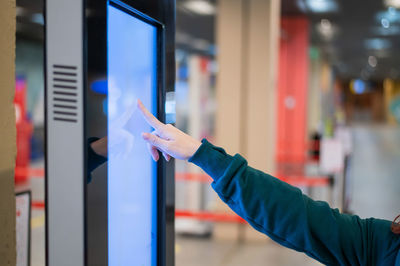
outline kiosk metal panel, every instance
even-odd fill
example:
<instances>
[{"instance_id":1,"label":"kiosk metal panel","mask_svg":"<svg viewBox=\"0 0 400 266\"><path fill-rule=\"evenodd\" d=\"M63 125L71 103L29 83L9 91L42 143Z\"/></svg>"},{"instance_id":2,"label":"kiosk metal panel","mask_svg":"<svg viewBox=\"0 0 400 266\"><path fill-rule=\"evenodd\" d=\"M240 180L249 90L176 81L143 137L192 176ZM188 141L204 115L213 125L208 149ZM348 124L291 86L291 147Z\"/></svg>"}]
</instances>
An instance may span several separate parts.
<instances>
[{"instance_id":1,"label":"kiosk metal panel","mask_svg":"<svg viewBox=\"0 0 400 266\"><path fill-rule=\"evenodd\" d=\"M81 0L52 0L46 2L46 125L46 233L47 261L50 266L55 266L84 265L84 193L85 183L83 179L84 173L84 155L82 148L84 144L83 135L83 78L82 74L83 66L83 8Z\"/></svg>"}]
</instances>

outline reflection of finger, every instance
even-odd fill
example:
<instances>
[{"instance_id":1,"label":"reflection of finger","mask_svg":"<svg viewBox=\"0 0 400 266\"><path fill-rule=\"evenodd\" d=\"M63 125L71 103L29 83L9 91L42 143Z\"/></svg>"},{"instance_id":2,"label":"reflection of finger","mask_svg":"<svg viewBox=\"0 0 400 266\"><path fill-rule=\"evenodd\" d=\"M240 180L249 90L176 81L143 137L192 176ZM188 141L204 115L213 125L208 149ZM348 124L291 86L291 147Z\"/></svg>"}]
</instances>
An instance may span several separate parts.
<instances>
[{"instance_id":1,"label":"reflection of finger","mask_svg":"<svg viewBox=\"0 0 400 266\"><path fill-rule=\"evenodd\" d=\"M159 149L164 151L166 150L168 145L168 141L165 140L153 134L147 133L142 133L142 136L144 140L145 140L152 145L157 147Z\"/></svg>"},{"instance_id":2,"label":"reflection of finger","mask_svg":"<svg viewBox=\"0 0 400 266\"><path fill-rule=\"evenodd\" d=\"M163 156L167 162L169 162L171 158L170 155L169 155L164 152L163 151Z\"/></svg>"},{"instance_id":3,"label":"reflection of finger","mask_svg":"<svg viewBox=\"0 0 400 266\"><path fill-rule=\"evenodd\" d=\"M159 154L157 148L148 143L147 145L152 157L154 161L158 161L159 159Z\"/></svg>"},{"instance_id":4,"label":"reflection of finger","mask_svg":"<svg viewBox=\"0 0 400 266\"><path fill-rule=\"evenodd\" d=\"M138 100L137 105L138 103L138 107L142 114L142 115L149 125L156 129L156 130L161 131L163 130L161 130L165 125L162 123L153 115L148 111L140 100Z\"/></svg>"},{"instance_id":5,"label":"reflection of finger","mask_svg":"<svg viewBox=\"0 0 400 266\"><path fill-rule=\"evenodd\" d=\"M125 111L113 124L118 127L122 127L127 124L127 123L131 118L135 110L135 105L132 105L126 110Z\"/></svg>"}]
</instances>

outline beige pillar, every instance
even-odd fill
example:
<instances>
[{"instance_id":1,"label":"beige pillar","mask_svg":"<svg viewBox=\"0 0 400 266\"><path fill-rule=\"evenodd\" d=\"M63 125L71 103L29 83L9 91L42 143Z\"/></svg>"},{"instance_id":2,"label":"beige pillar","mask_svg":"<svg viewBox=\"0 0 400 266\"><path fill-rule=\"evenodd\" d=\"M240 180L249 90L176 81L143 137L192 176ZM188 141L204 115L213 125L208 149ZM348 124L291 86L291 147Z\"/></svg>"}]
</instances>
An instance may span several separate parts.
<instances>
[{"instance_id":1,"label":"beige pillar","mask_svg":"<svg viewBox=\"0 0 400 266\"><path fill-rule=\"evenodd\" d=\"M307 97L308 101L307 120L307 137L308 137L317 130L318 130L321 122L321 110L322 106L321 101L321 79L320 81L321 73L321 68L322 62L320 58L310 60L309 88Z\"/></svg>"},{"instance_id":2,"label":"beige pillar","mask_svg":"<svg viewBox=\"0 0 400 266\"><path fill-rule=\"evenodd\" d=\"M251 166L266 172L273 174L275 164L276 100L277 68L280 22L280 0L218 0L217 33L217 43L218 51L217 58L219 70L217 80L216 144L225 148L230 154L241 153L248 161ZM265 241L265 236L249 228L232 224L215 224L214 236L218 239L237 239L241 240L248 239ZM215 209L228 211L226 205L218 202Z\"/></svg>"},{"instance_id":3,"label":"beige pillar","mask_svg":"<svg viewBox=\"0 0 400 266\"><path fill-rule=\"evenodd\" d=\"M218 63L219 67L217 86L217 104L216 143L227 149L229 153L242 153L248 160L250 165L261 170L273 173L274 169L276 118L276 85L277 81L279 32L280 26L280 0L219 0L218 5L217 30Z\"/></svg>"},{"instance_id":4,"label":"beige pillar","mask_svg":"<svg viewBox=\"0 0 400 266\"><path fill-rule=\"evenodd\" d=\"M2 0L0 3L0 90L0 265L15 265L16 261L15 218L14 174L14 170L16 151L16 136L15 113L13 102L15 83L15 43L16 19L15 0Z\"/></svg>"},{"instance_id":5,"label":"beige pillar","mask_svg":"<svg viewBox=\"0 0 400 266\"><path fill-rule=\"evenodd\" d=\"M249 162L249 164L258 169L266 172L273 173L275 164L276 109L276 86L277 82L280 26L280 0L251 0L246 2L249 4L248 29L247 64L244 69L246 77L245 87L243 88L247 93L246 116L242 123L243 127L247 129L245 137L245 148L244 152Z\"/></svg>"},{"instance_id":6,"label":"beige pillar","mask_svg":"<svg viewBox=\"0 0 400 266\"><path fill-rule=\"evenodd\" d=\"M244 39L243 32L243 2L247 0L218 0L217 30L218 64L219 70L217 78L217 88L216 95L217 101L216 124L216 143L224 148L230 153L237 153L243 151L240 149L242 136L241 128L243 104L242 96L243 88L243 59L244 61L243 48Z\"/></svg>"}]
</instances>

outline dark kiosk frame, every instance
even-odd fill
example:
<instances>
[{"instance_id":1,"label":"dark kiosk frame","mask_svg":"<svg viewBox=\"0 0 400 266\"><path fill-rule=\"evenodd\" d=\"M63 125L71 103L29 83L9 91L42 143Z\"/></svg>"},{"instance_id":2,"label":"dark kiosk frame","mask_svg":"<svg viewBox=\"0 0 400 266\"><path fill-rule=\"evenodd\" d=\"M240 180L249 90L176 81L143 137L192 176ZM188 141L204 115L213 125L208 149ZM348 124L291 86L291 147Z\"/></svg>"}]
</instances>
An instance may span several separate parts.
<instances>
[{"instance_id":1,"label":"dark kiosk frame","mask_svg":"<svg viewBox=\"0 0 400 266\"><path fill-rule=\"evenodd\" d=\"M157 1L101 0L88 0L85 15L85 45L87 57L87 74L84 81L85 89L85 125L84 139L94 136L105 136L107 131L107 117L99 115L100 107L98 95L94 96L90 88L90 82L99 77L107 77L107 4L113 6L157 28L157 117L160 121L165 122L165 101L167 76L165 72L167 67L166 42L166 18L158 14L166 3L172 1ZM108 259L108 252L107 199L103 196L107 194L107 182L105 178L107 174L107 164L101 170L94 173L93 184L86 185L86 231L86 254L85 259L87 265L107 265ZM166 262L166 242L173 244L173 239L166 239L166 163L162 159L157 164L157 266L174 265ZM101 179L96 183L97 178Z\"/></svg>"}]
</instances>

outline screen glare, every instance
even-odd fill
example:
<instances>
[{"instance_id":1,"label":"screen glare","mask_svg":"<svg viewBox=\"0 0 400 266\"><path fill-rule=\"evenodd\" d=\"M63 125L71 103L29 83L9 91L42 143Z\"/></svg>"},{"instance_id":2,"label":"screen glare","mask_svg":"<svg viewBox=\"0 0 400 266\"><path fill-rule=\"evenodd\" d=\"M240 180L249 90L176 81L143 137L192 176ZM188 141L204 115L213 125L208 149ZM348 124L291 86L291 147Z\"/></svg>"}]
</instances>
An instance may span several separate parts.
<instances>
[{"instance_id":1,"label":"screen glare","mask_svg":"<svg viewBox=\"0 0 400 266\"><path fill-rule=\"evenodd\" d=\"M134 265L143 266L156 265L157 243L156 221L157 198L157 166L150 156L146 145L141 136L141 132L151 132L151 129L142 118L136 106L137 99L141 99L145 106L156 115L157 105L157 69L156 65L157 57L157 28L109 4L108 11L108 96L107 104L108 130L108 257L110 266L123 265Z\"/></svg>"}]
</instances>

